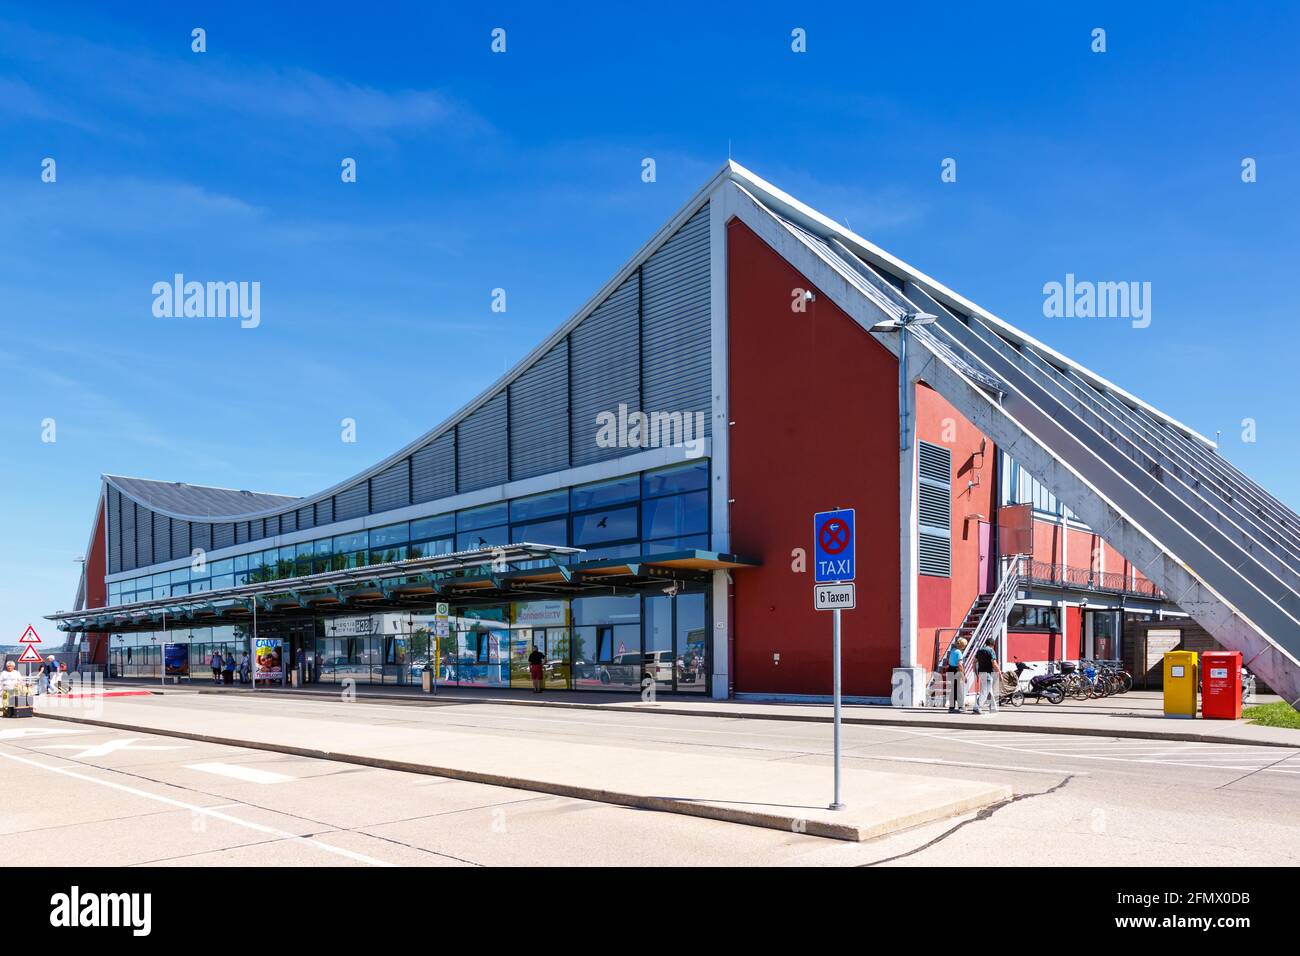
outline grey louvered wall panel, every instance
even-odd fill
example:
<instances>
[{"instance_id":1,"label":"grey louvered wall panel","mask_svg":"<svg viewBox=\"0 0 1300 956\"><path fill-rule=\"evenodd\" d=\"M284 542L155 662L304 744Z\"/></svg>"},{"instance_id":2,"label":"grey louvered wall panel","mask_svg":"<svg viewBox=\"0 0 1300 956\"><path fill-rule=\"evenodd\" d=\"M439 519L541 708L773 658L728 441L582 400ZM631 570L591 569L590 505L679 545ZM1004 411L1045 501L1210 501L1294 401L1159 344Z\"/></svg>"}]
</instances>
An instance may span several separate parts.
<instances>
[{"instance_id":1,"label":"grey louvered wall panel","mask_svg":"<svg viewBox=\"0 0 1300 956\"><path fill-rule=\"evenodd\" d=\"M296 510L281 514L279 517L280 525L280 533L285 534L299 530L298 529L297 517L298 513Z\"/></svg>"},{"instance_id":2,"label":"grey louvered wall panel","mask_svg":"<svg viewBox=\"0 0 1300 956\"><path fill-rule=\"evenodd\" d=\"M617 414L620 403L628 405L629 411L639 410L639 273L631 276L570 333L572 465L578 466L627 454L627 449L599 447L596 443L597 415L606 411Z\"/></svg>"},{"instance_id":3,"label":"grey louvered wall panel","mask_svg":"<svg viewBox=\"0 0 1300 956\"><path fill-rule=\"evenodd\" d=\"M195 522L191 524L191 549L199 548L206 552L213 550L212 539L212 533L213 525L207 523Z\"/></svg>"},{"instance_id":4,"label":"grey louvered wall panel","mask_svg":"<svg viewBox=\"0 0 1300 956\"><path fill-rule=\"evenodd\" d=\"M567 468L569 463L568 351L566 338L558 343L513 382L509 388L510 414L510 479L520 479Z\"/></svg>"},{"instance_id":5,"label":"grey louvered wall panel","mask_svg":"<svg viewBox=\"0 0 1300 956\"><path fill-rule=\"evenodd\" d=\"M142 506L132 503L131 507L134 515L135 531L135 567L144 567L154 563L153 513ZM164 560L160 554L158 560Z\"/></svg>"},{"instance_id":6,"label":"grey louvered wall panel","mask_svg":"<svg viewBox=\"0 0 1300 956\"><path fill-rule=\"evenodd\" d=\"M229 547L234 544L234 523L219 523L214 526L213 533L213 550Z\"/></svg>"},{"instance_id":7,"label":"grey louvered wall panel","mask_svg":"<svg viewBox=\"0 0 1300 956\"><path fill-rule=\"evenodd\" d=\"M507 481L507 443L506 439L507 399L505 392L496 395L457 425L457 491L465 492Z\"/></svg>"},{"instance_id":8,"label":"grey louvered wall panel","mask_svg":"<svg viewBox=\"0 0 1300 956\"><path fill-rule=\"evenodd\" d=\"M316 502L315 507L316 525L320 526L328 524L334 521L334 506L333 497Z\"/></svg>"},{"instance_id":9,"label":"grey louvered wall panel","mask_svg":"<svg viewBox=\"0 0 1300 956\"><path fill-rule=\"evenodd\" d=\"M341 521L362 516L367 513L368 501L368 485L364 481L334 496L334 520Z\"/></svg>"},{"instance_id":10,"label":"grey louvered wall panel","mask_svg":"<svg viewBox=\"0 0 1300 956\"><path fill-rule=\"evenodd\" d=\"M448 431L412 454L412 499L416 504L455 494L455 437L453 431Z\"/></svg>"},{"instance_id":11,"label":"grey louvered wall panel","mask_svg":"<svg viewBox=\"0 0 1300 956\"><path fill-rule=\"evenodd\" d=\"M106 501L108 520L108 569L110 574L116 573L122 570L121 555L122 530L121 521L121 504L120 495L115 488L110 486L107 490Z\"/></svg>"},{"instance_id":12,"label":"grey louvered wall panel","mask_svg":"<svg viewBox=\"0 0 1300 956\"><path fill-rule=\"evenodd\" d=\"M314 517L314 511L312 506L307 506L297 510L297 526L299 530L309 529L315 526Z\"/></svg>"},{"instance_id":13,"label":"grey louvered wall panel","mask_svg":"<svg viewBox=\"0 0 1300 956\"><path fill-rule=\"evenodd\" d=\"M371 513L378 513L410 505L410 468L409 459L404 458L371 478L370 501Z\"/></svg>"},{"instance_id":14,"label":"grey louvered wall panel","mask_svg":"<svg viewBox=\"0 0 1300 956\"><path fill-rule=\"evenodd\" d=\"M153 528L152 536L154 561L161 562L170 560L171 542L171 522L168 516L152 513L151 517Z\"/></svg>"},{"instance_id":15,"label":"grey louvered wall panel","mask_svg":"<svg viewBox=\"0 0 1300 956\"><path fill-rule=\"evenodd\" d=\"M247 543L249 539L248 531L249 533L248 522L236 522L234 526L235 534L235 540L236 544L240 544Z\"/></svg>"},{"instance_id":16,"label":"grey louvered wall panel","mask_svg":"<svg viewBox=\"0 0 1300 956\"><path fill-rule=\"evenodd\" d=\"M706 204L642 265L642 356L643 410L648 414L659 412L703 413L703 426L707 435L710 423L711 365L709 209Z\"/></svg>"},{"instance_id":17,"label":"grey louvered wall panel","mask_svg":"<svg viewBox=\"0 0 1300 956\"><path fill-rule=\"evenodd\" d=\"M140 549L137 544L137 537L140 532L137 527L135 502L124 496L121 500L121 512L123 536L122 547L122 566L124 570L131 570L140 566Z\"/></svg>"},{"instance_id":18,"label":"grey louvered wall panel","mask_svg":"<svg viewBox=\"0 0 1300 956\"><path fill-rule=\"evenodd\" d=\"M190 543L189 522L173 519L171 523L171 539L170 554L172 560L188 557L190 553Z\"/></svg>"}]
</instances>

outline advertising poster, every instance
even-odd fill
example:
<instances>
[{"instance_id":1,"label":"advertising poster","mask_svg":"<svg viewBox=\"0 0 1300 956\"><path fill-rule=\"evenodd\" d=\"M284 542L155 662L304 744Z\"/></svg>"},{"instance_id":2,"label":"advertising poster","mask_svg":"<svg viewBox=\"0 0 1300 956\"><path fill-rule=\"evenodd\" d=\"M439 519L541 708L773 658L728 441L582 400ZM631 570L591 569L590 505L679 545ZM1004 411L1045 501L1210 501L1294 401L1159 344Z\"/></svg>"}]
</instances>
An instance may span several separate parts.
<instances>
[{"instance_id":1,"label":"advertising poster","mask_svg":"<svg viewBox=\"0 0 1300 956\"><path fill-rule=\"evenodd\" d=\"M172 677L190 677L189 664L189 645L180 643L165 643L164 648L164 656L165 676Z\"/></svg>"},{"instance_id":2,"label":"advertising poster","mask_svg":"<svg viewBox=\"0 0 1300 956\"><path fill-rule=\"evenodd\" d=\"M255 672L254 679L260 681L283 682L282 656L282 640L278 638L257 638L255 642Z\"/></svg>"}]
</instances>

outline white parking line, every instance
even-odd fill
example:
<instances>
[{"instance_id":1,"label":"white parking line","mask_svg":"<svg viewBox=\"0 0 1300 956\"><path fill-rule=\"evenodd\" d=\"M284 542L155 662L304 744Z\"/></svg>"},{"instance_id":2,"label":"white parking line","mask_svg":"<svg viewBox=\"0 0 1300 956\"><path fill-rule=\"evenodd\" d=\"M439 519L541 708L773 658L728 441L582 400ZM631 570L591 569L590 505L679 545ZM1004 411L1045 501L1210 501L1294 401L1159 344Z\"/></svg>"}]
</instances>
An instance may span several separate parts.
<instances>
[{"instance_id":1,"label":"white parking line","mask_svg":"<svg viewBox=\"0 0 1300 956\"><path fill-rule=\"evenodd\" d=\"M275 784L297 779L291 776L245 766L214 762L182 765L188 769L224 776L248 782L263 784Z\"/></svg>"},{"instance_id":2,"label":"white parking line","mask_svg":"<svg viewBox=\"0 0 1300 956\"><path fill-rule=\"evenodd\" d=\"M102 786L227 822L242 827L290 841L304 843L326 852L369 865L387 867L393 864L312 839L303 837L271 827L246 821L208 807L203 807L144 791L137 788L90 776L65 768L51 766L31 759L0 752L0 758L24 764L58 774Z\"/></svg>"},{"instance_id":3,"label":"white parking line","mask_svg":"<svg viewBox=\"0 0 1300 956\"><path fill-rule=\"evenodd\" d=\"M1058 768L1034 767L954 761L934 758L879 756L855 755L861 759L937 765L1034 773L1083 776L1090 774L1086 771Z\"/></svg>"}]
</instances>

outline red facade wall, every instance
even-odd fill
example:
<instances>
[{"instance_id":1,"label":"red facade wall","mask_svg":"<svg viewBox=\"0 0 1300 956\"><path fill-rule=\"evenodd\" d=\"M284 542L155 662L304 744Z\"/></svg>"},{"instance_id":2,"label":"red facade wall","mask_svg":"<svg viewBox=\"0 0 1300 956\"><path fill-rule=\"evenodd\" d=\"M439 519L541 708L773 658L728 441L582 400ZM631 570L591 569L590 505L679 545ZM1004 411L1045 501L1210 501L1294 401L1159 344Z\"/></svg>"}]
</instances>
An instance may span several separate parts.
<instances>
[{"instance_id":1,"label":"red facade wall","mask_svg":"<svg viewBox=\"0 0 1300 956\"><path fill-rule=\"evenodd\" d=\"M103 607L107 605L107 590L104 579L107 572L105 540L104 512L102 501L97 513L90 551L86 556L85 568L86 592L85 608ZM86 635L90 646L89 662L107 665L108 661L108 635L100 633Z\"/></svg>"},{"instance_id":2,"label":"red facade wall","mask_svg":"<svg viewBox=\"0 0 1300 956\"><path fill-rule=\"evenodd\" d=\"M1007 637L1007 643L1005 653L1007 669L1012 669L1016 662L1033 662L1060 659L1060 635L1056 632L1009 631Z\"/></svg>"},{"instance_id":3,"label":"red facade wall","mask_svg":"<svg viewBox=\"0 0 1300 956\"><path fill-rule=\"evenodd\" d=\"M915 393L917 439L947 447L952 451L953 472L952 510L951 514L952 572L950 577L918 575L918 664L933 670L946 635L940 635L940 629L958 626L984 587L979 579L980 557L980 521L993 521L996 496L994 445L941 396L928 386L920 384Z\"/></svg>"},{"instance_id":4,"label":"red facade wall","mask_svg":"<svg viewBox=\"0 0 1300 956\"><path fill-rule=\"evenodd\" d=\"M855 507L858 569L856 609L843 612L843 690L846 695L888 697L893 666L899 665L900 596L897 383L897 359L821 293L802 313L791 311L794 288L811 289L811 284L740 221L728 223L728 342L730 429L729 436L732 551L760 559L763 566L736 572L734 594L734 687L739 693L828 694L831 690L831 616L812 607L812 514L835 507ZM807 551L807 572L792 571L792 550Z\"/></svg>"}]
</instances>

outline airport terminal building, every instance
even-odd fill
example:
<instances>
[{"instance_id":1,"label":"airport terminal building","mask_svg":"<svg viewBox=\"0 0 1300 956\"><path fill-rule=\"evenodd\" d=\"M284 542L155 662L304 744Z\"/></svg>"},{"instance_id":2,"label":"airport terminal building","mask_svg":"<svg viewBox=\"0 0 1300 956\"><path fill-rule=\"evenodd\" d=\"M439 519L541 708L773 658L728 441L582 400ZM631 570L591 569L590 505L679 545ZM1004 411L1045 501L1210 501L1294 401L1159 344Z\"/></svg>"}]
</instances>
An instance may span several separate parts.
<instances>
[{"instance_id":1,"label":"airport terminal building","mask_svg":"<svg viewBox=\"0 0 1300 956\"><path fill-rule=\"evenodd\" d=\"M188 643L192 670L201 672L213 653L245 650L252 635L281 638L288 664L316 682L418 683L425 672L459 686L528 686L527 655L543 651L547 686L727 696L821 697L831 690L830 620L812 606L812 514L839 506L856 508L857 607L844 613L843 686L849 698L917 703L940 656L958 633L995 643L1003 660L1123 659L1128 622L1190 616L1224 646L1239 649L1277 691L1300 697L1300 518L1226 462L1206 439L733 163L728 163L582 307L506 375L446 421L360 474L304 499L105 474L74 610L50 614L90 661L121 677L160 675L163 644Z\"/></svg>"}]
</instances>

